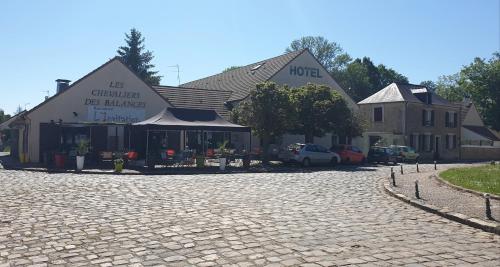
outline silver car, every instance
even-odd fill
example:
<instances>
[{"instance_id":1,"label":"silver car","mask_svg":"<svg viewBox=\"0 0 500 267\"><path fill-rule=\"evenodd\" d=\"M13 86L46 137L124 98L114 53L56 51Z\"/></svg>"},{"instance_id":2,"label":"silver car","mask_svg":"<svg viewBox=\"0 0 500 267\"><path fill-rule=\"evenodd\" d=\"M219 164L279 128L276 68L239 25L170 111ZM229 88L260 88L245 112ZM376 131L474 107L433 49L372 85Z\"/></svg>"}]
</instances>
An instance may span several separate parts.
<instances>
[{"instance_id":1,"label":"silver car","mask_svg":"<svg viewBox=\"0 0 500 267\"><path fill-rule=\"evenodd\" d=\"M288 146L287 150L282 152L278 155L279 159L285 162L293 162L302 164L302 166L307 167L314 164L329 164L333 166L337 165L341 161L340 156L336 153L330 151L326 148L320 145L314 144L306 144L296 143Z\"/></svg>"}]
</instances>

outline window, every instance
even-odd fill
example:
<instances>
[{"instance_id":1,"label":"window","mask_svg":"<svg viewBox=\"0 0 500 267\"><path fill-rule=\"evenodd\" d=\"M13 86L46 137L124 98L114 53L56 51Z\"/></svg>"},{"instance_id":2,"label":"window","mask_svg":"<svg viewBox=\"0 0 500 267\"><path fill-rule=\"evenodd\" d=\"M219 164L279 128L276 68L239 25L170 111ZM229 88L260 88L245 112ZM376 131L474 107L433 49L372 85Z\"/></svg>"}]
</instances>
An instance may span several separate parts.
<instances>
[{"instance_id":1,"label":"window","mask_svg":"<svg viewBox=\"0 0 500 267\"><path fill-rule=\"evenodd\" d=\"M375 107L373 111L374 117L373 116L374 122L382 122L383 120L383 108L381 107Z\"/></svg>"},{"instance_id":2,"label":"window","mask_svg":"<svg viewBox=\"0 0 500 267\"><path fill-rule=\"evenodd\" d=\"M447 149L455 149L457 146L457 139L455 134L448 134L446 137L446 145Z\"/></svg>"},{"instance_id":3,"label":"window","mask_svg":"<svg viewBox=\"0 0 500 267\"><path fill-rule=\"evenodd\" d=\"M455 112L446 112L445 123L445 127L452 128L456 128L457 126L457 113Z\"/></svg>"},{"instance_id":4,"label":"window","mask_svg":"<svg viewBox=\"0 0 500 267\"><path fill-rule=\"evenodd\" d=\"M425 126L434 126L434 120L435 114L434 110L428 110L424 109L423 111L422 109L422 125Z\"/></svg>"},{"instance_id":5,"label":"window","mask_svg":"<svg viewBox=\"0 0 500 267\"><path fill-rule=\"evenodd\" d=\"M323 146L319 145L316 145L317 152L327 153L328 151L328 149Z\"/></svg>"}]
</instances>

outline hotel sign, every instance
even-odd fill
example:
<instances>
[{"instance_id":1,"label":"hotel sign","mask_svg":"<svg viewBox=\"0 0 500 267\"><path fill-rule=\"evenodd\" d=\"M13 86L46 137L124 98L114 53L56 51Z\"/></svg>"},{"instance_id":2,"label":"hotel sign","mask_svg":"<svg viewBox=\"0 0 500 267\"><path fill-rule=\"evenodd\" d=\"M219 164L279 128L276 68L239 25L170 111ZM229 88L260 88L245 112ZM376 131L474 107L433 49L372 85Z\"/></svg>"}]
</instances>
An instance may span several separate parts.
<instances>
[{"instance_id":1,"label":"hotel sign","mask_svg":"<svg viewBox=\"0 0 500 267\"><path fill-rule=\"evenodd\" d=\"M306 67L298 66L290 66L289 71L290 75L295 76L300 76L316 78L322 78L322 76L320 74L320 70L317 68Z\"/></svg>"},{"instance_id":2,"label":"hotel sign","mask_svg":"<svg viewBox=\"0 0 500 267\"><path fill-rule=\"evenodd\" d=\"M117 90L113 88L123 88L124 83L118 82L111 82L109 87L113 89L95 89L91 90L91 96L85 99L84 105L88 106L88 111L87 116L89 121L98 122L108 122L131 123L141 121L145 119L145 112L146 102L141 101L141 94L138 92L121 89Z\"/></svg>"}]
</instances>

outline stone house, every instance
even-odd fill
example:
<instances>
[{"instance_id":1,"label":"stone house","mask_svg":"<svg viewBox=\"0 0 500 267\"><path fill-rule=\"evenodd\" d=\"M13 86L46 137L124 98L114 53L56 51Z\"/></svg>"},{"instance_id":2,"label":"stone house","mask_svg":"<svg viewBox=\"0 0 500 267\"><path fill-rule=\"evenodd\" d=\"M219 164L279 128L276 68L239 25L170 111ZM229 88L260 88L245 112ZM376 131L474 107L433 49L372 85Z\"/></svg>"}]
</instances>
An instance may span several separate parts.
<instances>
[{"instance_id":1,"label":"stone house","mask_svg":"<svg viewBox=\"0 0 500 267\"><path fill-rule=\"evenodd\" d=\"M365 149L375 144L394 145L403 145L414 147L420 154L422 159L441 159L452 160L460 158L460 150L461 104L452 103L433 93L426 87L419 85L393 83L358 103L360 111L367 124L367 128L363 136Z\"/></svg>"}]
</instances>

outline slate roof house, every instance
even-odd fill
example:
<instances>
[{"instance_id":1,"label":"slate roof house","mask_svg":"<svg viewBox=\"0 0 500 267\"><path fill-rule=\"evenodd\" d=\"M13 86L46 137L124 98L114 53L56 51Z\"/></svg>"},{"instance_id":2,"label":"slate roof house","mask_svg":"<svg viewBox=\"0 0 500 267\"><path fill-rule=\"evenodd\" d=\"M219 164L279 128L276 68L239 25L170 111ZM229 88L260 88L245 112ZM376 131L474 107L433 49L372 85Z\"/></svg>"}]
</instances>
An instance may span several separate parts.
<instances>
[{"instance_id":1,"label":"slate roof house","mask_svg":"<svg viewBox=\"0 0 500 267\"><path fill-rule=\"evenodd\" d=\"M461 105L450 102L435 94L426 87L419 85L392 83L371 96L359 102L360 111L368 123L368 127L364 135L364 142L367 147L379 143L387 145L405 145L413 147L418 151L423 159L441 158L450 160L459 158L459 153L461 118Z\"/></svg>"},{"instance_id":2,"label":"slate roof house","mask_svg":"<svg viewBox=\"0 0 500 267\"><path fill-rule=\"evenodd\" d=\"M437 95L424 86L420 85L393 83L358 103L360 112L368 123L368 127L364 135L364 148L379 143L386 145L404 145L414 147L420 154L422 159L445 159L449 160L460 159L476 160L495 159L500 159L500 139L488 128L484 124L474 104L467 97L461 102L451 102Z\"/></svg>"}]
</instances>

